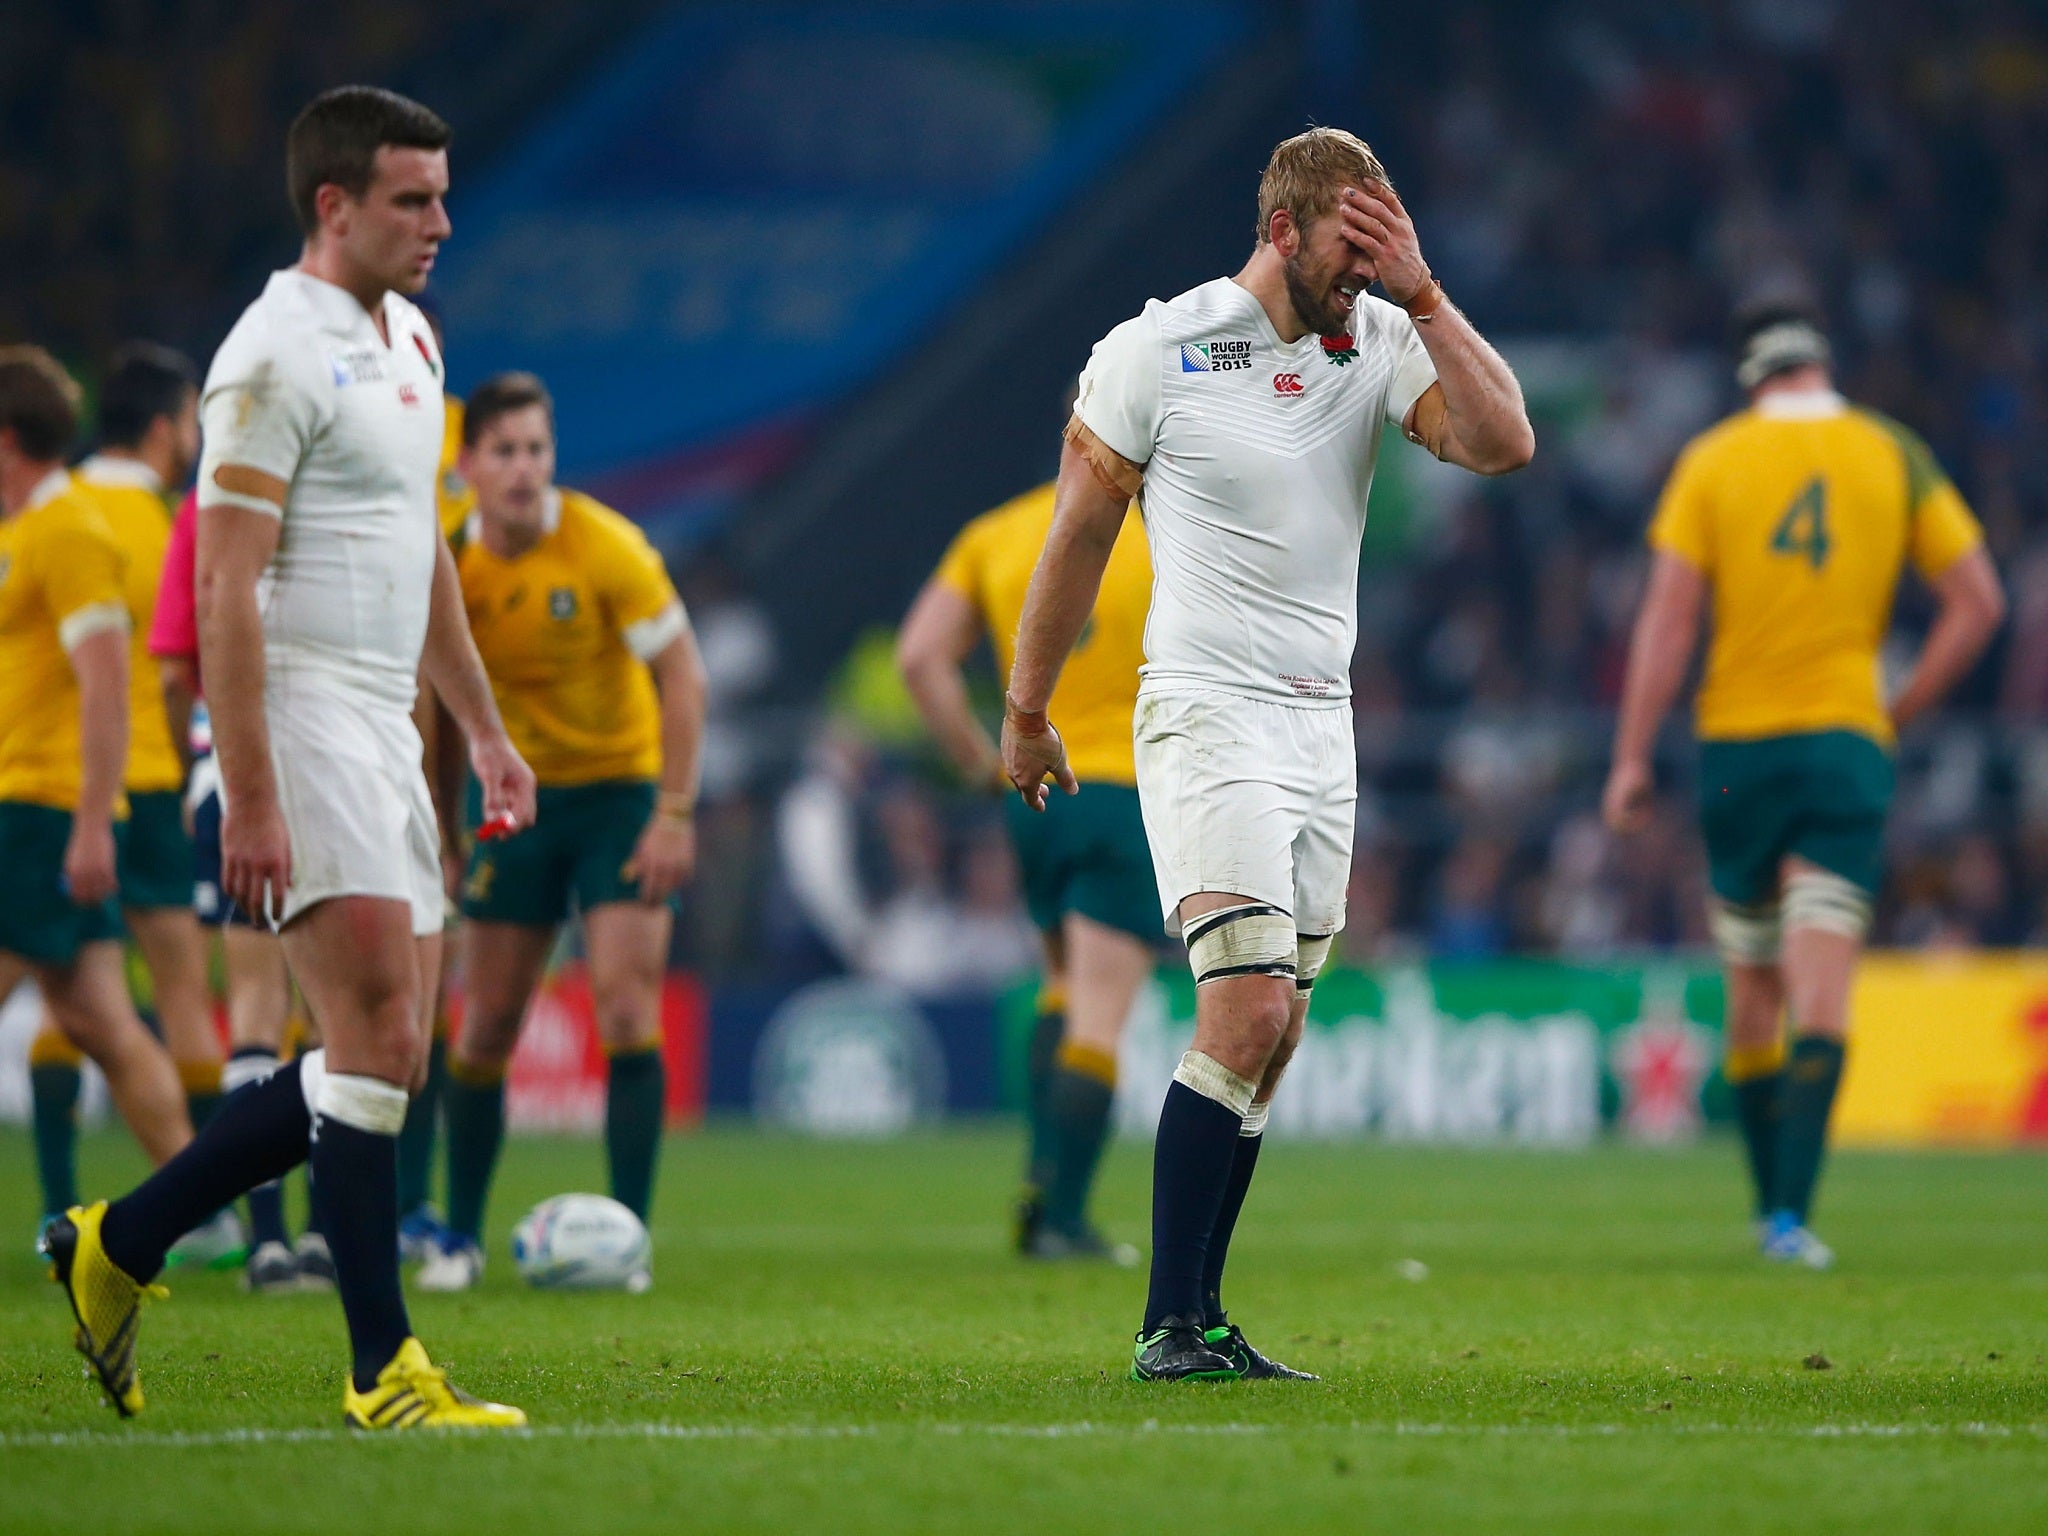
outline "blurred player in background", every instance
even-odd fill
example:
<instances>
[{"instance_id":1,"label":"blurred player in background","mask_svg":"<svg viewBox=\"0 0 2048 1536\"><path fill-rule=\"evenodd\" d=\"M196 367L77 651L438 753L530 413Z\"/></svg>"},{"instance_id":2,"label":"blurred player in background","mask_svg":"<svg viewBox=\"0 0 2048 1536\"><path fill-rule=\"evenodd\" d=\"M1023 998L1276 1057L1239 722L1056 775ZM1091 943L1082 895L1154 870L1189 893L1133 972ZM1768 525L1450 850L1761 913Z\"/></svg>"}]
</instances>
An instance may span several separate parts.
<instances>
[{"instance_id":1,"label":"blurred player in background","mask_svg":"<svg viewBox=\"0 0 2048 1536\"><path fill-rule=\"evenodd\" d=\"M223 886L230 899L279 925L289 965L321 1027L324 1045L237 1092L186 1150L122 1200L73 1209L50 1230L50 1254L79 1326L74 1341L123 1415L143 1407L135 1351L139 1308L173 1238L200 1217L309 1158L353 1353L343 1400L345 1422L360 1429L521 1426L524 1413L457 1393L412 1334L398 1273L395 1149L438 980L443 912L439 840L411 711L422 666L466 733L489 812L516 827L532 820L533 777L507 737L464 620L453 559L436 525L434 494L442 435L441 362L425 320L403 295L424 286L448 226L448 126L421 105L375 87L344 87L321 95L294 120L287 143L287 185L306 241L297 267L275 273L217 352L204 391L197 558L201 650L223 787Z\"/></svg>"},{"instance_id":2,"label":"blurred player in background","mask_svg":"<svg viewBox=\"0 0 2048 1536\"><path fill-rule=\"evenodd\" d=\"M1703 617L1712 635L1696 705L1700 809L1713 889L1710 921L1727 979L1727 1078L1735 1093L1766 1257L1825 1269L1833 1255L1807 1226L1843 1065L1852 981L1878 889L1897 731L1928 711L1967 674L2003 619L2004 599L1978 525L1924 443L1903 426L1848 402L1832 387L1829 347L1816 315L1800 305L1761 308L1738 323L1738 378L1750 405L1693 440L1679 456L1648 532L1654 560L1633 639L1603 813L1616 832L1638 831L1651 813L1656 739L1688 673ZM1887 707L1880 664L1899 576L1909 563L1933 589L1939 610L1913 671Z\"/></svg>"},{"instance_id":3,"label":"blurred player in background","mask_svg":"<svg viewBox=\"0 0 2048 1536\"><path fill-rule=\"evenodd\" d=\"M268 1077L280 1064L292 1023L292 989L282 946L275 932L229 899L222 890L220 773L204 708L196 603L197 493L184 497L173 523L148 640L176 744L186 758L189 777L186 800L195 848L190 901L199 923L220 933L229 1039L222 1086L226 1094ZM332 1256L313 1218L294 1247L286 1226L281 1181L271 1179L248 1192L249 1252L243 1280L253 1294L330 1287L333 1282Z\"/></svg>"},{"instance_id":4,"label":"blurred player in background","mask_svg":"<svg viewBox=\"0 0 2048 1536\"><path fill-rule=\"evenodd\" d=\"M191 1141L190 1120L173 1061L136 1016L122 958L117 825L126 812L122 783L128 760L128 655L130 620L122 551L97 498L79 486L62 462L77 428L78 386L39 347L0 347L0 872L0 992L11 991L25 971L36 977L48 1014L67 1040L102 1069L117 1107L152 1160L161 1163ZM54 1172L71 1172L67 1107L62 1168L44 1167L45 1191ZM212 1205L167 1235L166 1246L219 1208Z\"/></svg>"},{"instance_id":5,"label":"blurred player in background","mask_svg":"<svg viewBox=\"0 0 2048 1536\"><path fill-rule=\"evenodd\" d=\"M1011 780L1035 810L1044 808L1048 777L1070 794L1080 790L1048 708L1064 661L1083 631L1132 496L1140 495L1153 560L1154 594L1135 729L1138 784L1162 911L1187 944L1196 982L1196 1030L1160 1111L1155 1156L1151 1285L1130 1371L1139 1380L1303 1377L1254 1350L1223 1310L1220 1289L1230 1242L1254 1170L1274 1090L1300 1036L1313 982L1342 923L1355 822L1357 759L1349 704L1361 538L1383 424L1395 424L1441 459L1485 474L1526 464L1535 446L1515 376L1444 294L1423 260L1413 225L1370 148L1343 130L1316 128L1277 145L1261 180L1256 248L1241 272L1147 307L1094 347L1065 438L1053 525L1025 601L1006 706L1002 754ZM1393 303L1363 293L1377 279Z\"/></svg>"},{"instance_id":6,"label":"blurred player in background","mask_svg":"<svg viewBox=\"0 0 2048 1536\"><path fill-rule=\"evenodd\" d=\"M149 972L157 1021L183 1085L193 1127L204 1127L218 1106L223 1089L222 1050L214 1028L203 933L192 912L193 850L182 802L185 769L148 644L173 517L165 497L185 482L199 453L197 373L188 359L170 348L135 342L114 355L100 393L100 450L76 467L75 486L98 505L125 558L124 591L129 614L130 747L124 784L130 811L118 855L121 913ZM74 1176L79 1058L59 1031L47 1025L31 1048L32 1116L47 1215L59 1214L77 1201ZM223 1212L173 1248L173 1262L239 1263L245 1248L244 1233L232 1213Z\"/></svg>"},{"instance_id":7,"label":"blurred player in background","mask_svg":"<svg viewBox=\"0 0 2048 1536\"><path fill-rule=\"evenodd\" d=\"M1029 1160L1017 1231L1019 1252L1039 1258L1102 1257L1135 1264L1136 1250L1106 1242L1087 1219L1088 1199L1110 1125L1121 1031L1135 996L1151 972L1158 925L1150 859L1137 795L1131 724L1151 592L1150 560L1140 515L1127 516L1109 558L1093 611L1052 697L1074 773L1090 792L1036 817L1014 796L1007 809L1029 911L1042 936L1046 957L1028 1073ZM971 521L955 539L903 622L896 650L899 668L928 728L968 784L1001 793L1009 788L999 750L973 712L961 664L986 637L1007 685L1026 589L1052 520L1056 488L1048 483Z\"/></svg>"},{"instance_id":8,"label":"blurred player in background","mask_svg":"<svg viewBox=\"0 0 2048 1536\"><path fill-rule=\"evenodd\" d=\"M477 503L455 555L470 623L507 727L539 779L537 821L525 832L475 843L463 889L460 936L465 1014L450 1057L447 1093L449 1227L417 1274L422 1290L467 1290L483 1273L482 1231L489 1184L504 1137L506 1068L563 923L579 912L599 1033L608 1065L605 1135L613 1195L645 1221L650 1211L664 1112L661 1005L676 892L691 870L706 679L687 617L658 556L632 522L581 493L556 487L553 403L538 378L514 372L484 381L467 400L462 467ZM483 808L472 793L467 821L474 834Z\"/></svg>"}]
</instances>

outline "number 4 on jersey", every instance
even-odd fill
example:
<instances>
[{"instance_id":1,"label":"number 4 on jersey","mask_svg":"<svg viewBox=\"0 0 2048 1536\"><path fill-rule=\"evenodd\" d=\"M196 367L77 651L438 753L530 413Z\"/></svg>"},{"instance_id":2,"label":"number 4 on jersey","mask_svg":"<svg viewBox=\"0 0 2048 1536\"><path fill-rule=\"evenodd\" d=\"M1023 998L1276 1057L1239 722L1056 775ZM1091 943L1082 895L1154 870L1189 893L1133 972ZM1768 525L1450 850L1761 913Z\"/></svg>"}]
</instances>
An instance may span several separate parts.
<instances>
[{"instance_id":1,"label":"number 4 on jersey","mask_svg":"<svg viewBox=\"0 0 2048 1536\"><path fill-rule=\"evenodd\" d=\"M1772 536L1771 547L1775 552L1805 557L1816 571L1825 564L1830 548L1826 514L1826 487L1823 478L1815 477L1803 488L1778 523Z\"/></svg>"}]
</instances>

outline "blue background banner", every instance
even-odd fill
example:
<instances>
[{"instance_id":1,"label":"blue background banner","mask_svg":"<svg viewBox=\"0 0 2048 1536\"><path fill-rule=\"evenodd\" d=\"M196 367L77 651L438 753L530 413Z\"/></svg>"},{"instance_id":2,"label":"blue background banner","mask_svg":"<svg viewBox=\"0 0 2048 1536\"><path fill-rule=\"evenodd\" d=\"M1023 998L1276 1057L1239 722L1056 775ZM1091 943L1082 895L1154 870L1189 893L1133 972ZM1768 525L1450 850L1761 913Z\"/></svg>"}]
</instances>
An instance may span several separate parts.
<instances>
[{"instance_id":1,"label":"blue background banner","mask_svg":"<svg viewBox=\"0 0 2048 1536\"><path fill-rule=\"evenodd\" d=\"M1144 127L1191 92L1229 92L1230 72L1217 65L1244 27L1238 9L1224 3L934 3L718 6L679 13L650 26L580 99L569 101L474 190L456 182L455 229L438 282L456 388L512 366L541 373L558 398L563 478L611 496L673 543L687 543L775 464L812 418L921 342Z\"/></svg>"}]
</instances>

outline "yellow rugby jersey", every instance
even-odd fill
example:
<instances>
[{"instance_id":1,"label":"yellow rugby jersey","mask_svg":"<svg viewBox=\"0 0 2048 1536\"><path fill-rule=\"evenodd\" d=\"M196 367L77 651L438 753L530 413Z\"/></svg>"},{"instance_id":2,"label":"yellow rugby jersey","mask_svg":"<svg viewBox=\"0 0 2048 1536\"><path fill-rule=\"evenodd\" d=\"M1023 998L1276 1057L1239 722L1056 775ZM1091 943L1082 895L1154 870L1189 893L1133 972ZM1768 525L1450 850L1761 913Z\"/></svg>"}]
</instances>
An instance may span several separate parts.
<instances>
[{"instance_id":1,"label":"yellow rugby jersey","mask_svg":"<svg viewBox=\"0 0 2048 1536\"><path fill-rule=\"evenodd\" d=\"M29 802L66 810L75 810L81 782L80 698L67 647L101 628L127 623L123 554L97 504L66 474L56 473L41 484L22 511L0 522L0 800Z\"/></svg>"},{"instance_id":2,"label":"yellow rugby jersey","mask_svg":"<svg viewBox=\"0 0 2048 1536\"><path fill-rule=\"evenodd\" d=\"M1080 780L1135 785L1133 720L1151 591L1150 549L1134 502L1112 550L1092 614L1066 664L1049 703L1049 713L1063 738L1072 770ZM974 519L958 534L939 564L934 579L966 598L982 616L1005 684L1014 661L1016 632L1032 574L1052 524L1056 488L1050 482Z\"/></svg>"},{"instance_id":3,"label":"yellow rugby jersey","mask_svg":"<svg viewBox=\"0 0 2048 1536\"><path fill-rule=\"evenodd\" d=\"M659 701L649 669L633 652L627 631L657 618L680 602L661 561L638 528L622 515L575 491L550 492L549 527L535 546L513 560L501 560L485 547L473 516L455 552L469 621L508 732L543 786L567 786L619 779L653 779L662 771Z\"/></svg>"},{"instance_id":4,"label":"yellow rugby jersey","mask_svg":"<svg viewBox=\"0 0 2048 1536\"><path fill-rule=\"evenodd\" d=\"M1702 739L1739 740L1833 729L1857 730L1888 747L1894 734L1883 696L1878 653L1888 631L1897 581L1907 560L1930 582L1983 541L1980 527L1923 442L1904 427L1831 394L1769 397L1693 439L1677 462L1649 530L1649 542L1699 568L1712 584L1712 636L1696 706L1697 731Z\"/></svg>"},{"instance_id":5,"label":"yellow rugby jersey","mask_svg":"<svg viewBox=\"0 0 2048 1536\"><path fill-rule=\"evenodd\" d=\"M124 586L130 621L130 745L124 788L138 793L180 790L184 771L172 735L157 664L148 643L173 517L153 472L138 461L95 456L80 465L74 477L79 489L97 503L126 560Z\"/></svg>"},{"instance_id":6,"label":"yellow rugby jersey","mask_svg":"<svg viewBox=\"0 0 2048 1536\"><path fill-rule=\"evenodd\" d=\"M459 458L463 445L464 403L459 397L448 394L444 396L444 436L436 485L437 514L444 537L452 541L456 539L474 507L474 496L460 472Z\"/></svg>"}]
</instances>

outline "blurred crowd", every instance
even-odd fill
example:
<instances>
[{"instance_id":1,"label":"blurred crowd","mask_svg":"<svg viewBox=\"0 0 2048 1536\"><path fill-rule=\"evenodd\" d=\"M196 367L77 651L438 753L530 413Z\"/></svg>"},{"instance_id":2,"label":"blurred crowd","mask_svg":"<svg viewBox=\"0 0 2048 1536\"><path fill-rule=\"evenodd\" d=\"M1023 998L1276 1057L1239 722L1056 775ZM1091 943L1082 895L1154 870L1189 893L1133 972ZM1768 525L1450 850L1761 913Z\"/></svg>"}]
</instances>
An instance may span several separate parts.
<instances>
[{"instance_id":1,"label":"blurred crowd","mask_svg":"<svg viewBox=\"0 0 2048 1536\"><path fill-rule=\"evenodd\" d=\"M373 81L426 96L454 126L465 175L479 168L460 146L494 143L536 93L653 7L654 0L590 0L568 7L537 0L274 0L253 6L230 0L33 0L0 6L0 301L0 335L34 337L89 379L119 342L145 335L205 356L249 298L241 279L290 260L299 243L284 192L283 129L318 90L349 80Z\"/></svg>"},{"instance_id":2,"label":"blurred crowd","mask_svg":"<svg viewBox=\"0 0 2048 1536\"><path fill-rule=\"evenodd\" d=\"M1641 532L1677 447L1736 401L1724 339L1729 312L1745 299L1805 295L1828 312L1844 391L1920 431L1982 519L2012 598L2013 622L1953 706L1907 738L1877 940L1902 945L2004 945L2048 940L2048 177L2048 12L2026 0L1719 0L1661 7L1624 0L1447 0L1422 9L1359 8L1364 60L1351 101L1329 112L1373 138L1398 182L1445 288L1513 355L1537 410L1541 450L1527 472L1486 483L1413 470L1401 539L1375 542L1364 583L1354 704L1364 789L1345 953L1354 959L1542 953L1579 957L1702 942L1703 863L1691 825L1687 736L1675 721L1662 764L1668 791L1650 833L1617 843L1595 812L1628 633L1645 566ZM536 9L510 0L427 8L354 0L276 7L93 1L90 49L40 70L61 7L6 7L1 25L0 332L19 333L34 314L88 355L172 312L192 314L253 244L274 248L284 201L222 192L281 178L273 118L341 54L394 85L434 64L453 119L484 113L485 85L445 68L479 27ZM867 971L928 994L981 988L1029 964L1032 945L995 801L953 787L907 722L880 645L854 655L814 709L762 706L777 665L773 629L714 551L679 565L714 685L702 872L679 939L687 959L724 979ZM1894 652L1909 657L1927 608L1908 583ZM185 207L246 210L240 217L180 218Z\"/></svg>"}]
</instances>

